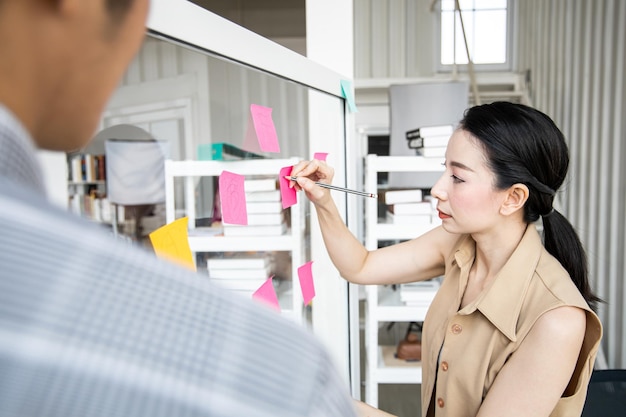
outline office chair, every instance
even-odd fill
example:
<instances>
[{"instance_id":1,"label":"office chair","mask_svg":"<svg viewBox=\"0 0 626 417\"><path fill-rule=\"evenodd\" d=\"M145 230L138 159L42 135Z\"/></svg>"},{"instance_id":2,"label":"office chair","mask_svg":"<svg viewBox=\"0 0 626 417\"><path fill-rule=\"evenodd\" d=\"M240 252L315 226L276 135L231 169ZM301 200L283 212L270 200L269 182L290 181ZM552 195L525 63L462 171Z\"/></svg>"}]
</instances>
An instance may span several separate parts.
<instances>
[{"instance_id":1,"label":"office chair","mask_svg":"<svg viewBox=\"0 0 626 417\"><path fill-rule=\"evenodd\" d=\"M602 370L594 370L591 377L588 389L587 396L582 415L581 417L614 417L626 415L626 369L606 369Z\"/></svg>"}]
</instances>

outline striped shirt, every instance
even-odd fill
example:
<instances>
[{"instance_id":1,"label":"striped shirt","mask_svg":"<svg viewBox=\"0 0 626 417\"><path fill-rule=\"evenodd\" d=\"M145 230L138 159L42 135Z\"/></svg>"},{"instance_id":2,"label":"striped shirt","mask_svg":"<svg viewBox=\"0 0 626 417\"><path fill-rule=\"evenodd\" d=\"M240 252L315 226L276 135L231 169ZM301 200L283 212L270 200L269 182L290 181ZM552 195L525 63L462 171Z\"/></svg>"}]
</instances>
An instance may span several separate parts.
<instances>
[{"instance_id":1,"label":"striped shirt","mask_svg":"<svg viewBox=\"0 0 626 417\"><path fill-rule=\"evenodd\" d=\"M49 204L44 194L41 171L37 164L32 140L16 118L0 105L0 416L117 417L158 416L315 416L319 417L356 416L349 393L326 351L310 332L261 305L213 286L198 275L161 260L146 250L118 241L98 226Z\"/></svg>"}]
</instances>

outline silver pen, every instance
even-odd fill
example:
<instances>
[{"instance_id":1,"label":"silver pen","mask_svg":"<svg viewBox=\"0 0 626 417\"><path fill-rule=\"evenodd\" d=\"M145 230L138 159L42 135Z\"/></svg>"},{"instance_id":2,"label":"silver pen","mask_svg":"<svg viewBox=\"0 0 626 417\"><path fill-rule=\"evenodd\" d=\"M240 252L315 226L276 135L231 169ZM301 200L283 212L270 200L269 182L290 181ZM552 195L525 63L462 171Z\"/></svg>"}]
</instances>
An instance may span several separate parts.
<instances>
[{"instance_id":1,"label":"silver pen","mask_svg":"<svg viewBox=\"0 0 626 417\"><path fill-rule=\"evenodd\" d=\"M378 194L355 190L349 189L328 184L320 182L315 182L315 184L324 188L354 194L367 197L374 198L378 198ZM289 179L293 181L297 180L297 176L290 176Z\"/></svg>"}]
</instances>

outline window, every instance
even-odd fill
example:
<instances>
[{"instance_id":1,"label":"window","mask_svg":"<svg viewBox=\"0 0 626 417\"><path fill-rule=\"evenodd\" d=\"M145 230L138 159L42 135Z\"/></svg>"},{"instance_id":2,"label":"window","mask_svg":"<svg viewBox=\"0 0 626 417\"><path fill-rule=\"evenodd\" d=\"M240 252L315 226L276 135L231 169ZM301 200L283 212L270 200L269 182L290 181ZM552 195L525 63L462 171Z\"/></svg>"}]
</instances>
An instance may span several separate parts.
<instances>
[{"instance_id":1,"label":"window","mask_svg":"<svg viewBox=\"0 0 626 417\"><path fill-rule=\"evenodd\" d=\"M441 0L440 41L440 70L450 69L454 64L461 65L466 65L468 61L463 32L464 27L471 58L477 69L510 69L511 21L510 12L511 0L459 0L460 9L462 13L463 26L455 7L456 0Z\"/></svg>"}]
</instances>

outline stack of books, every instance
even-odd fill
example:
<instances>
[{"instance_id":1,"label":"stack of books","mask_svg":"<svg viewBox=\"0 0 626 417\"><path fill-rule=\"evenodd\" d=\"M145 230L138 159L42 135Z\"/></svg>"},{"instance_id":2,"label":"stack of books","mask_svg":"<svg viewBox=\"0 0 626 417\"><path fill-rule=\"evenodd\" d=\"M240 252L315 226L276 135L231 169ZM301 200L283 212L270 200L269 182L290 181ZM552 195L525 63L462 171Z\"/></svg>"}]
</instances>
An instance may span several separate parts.
<instances>
[{"instance_id":1,"label":"stack of books","mask_svg":"<svg viewBox=\"0 0 626 417\"><path fill-rule=\"evenodd\" d=\"M453 125L438 125L436 126L428 126L422 127L406 132L406 140L407 138L409 148L416 149L417 154L421 156L439 158L445 157L445 152L449 139L453 132Z\"/></svg>"},{"instance_id":2,"label":"stack of books","mask_svg":"<svg viewBox=\"0 0 626 417\"><path fill-rule=\"evenodd\" d=\"M285 234L287 230L287 225L283 213L280 191L278 187L276 178L258 178L244 180L244 189L246 201L246 209L248 217L248 225L237 225L225 223L223 225L224 236L277 236Z\"/></svg>"},{"instance_id":3,"label":"stack of books","mask_svg":"<svg viewBox=\"0 0 626 417\"><path fill-rule=\"evenodd\" d=\"M428 307L431 303L440 285L439 281L436 278L431 280L404 284L400 284L400 298L403 303L408 306L424 307Z\"/></svg>"},{"instance_id":4,"label":"stack of books","mask_svg":"<svg viewBox=\"0 0 626 417\"><path fill-rule=\"evenodd\" d=\"M390 190L385 192L385 203L387 207L386 216L387 222L395 224L409 224L430 225L432 221L433 211L431 201L424 200L423 190L419 189L406 189L402 190Z\"/></svg>"},{"instance_id":5,"label":"stack of books","mask_svg":"<svg viewBox=\"0 0 626 417\"><path fill-rule=\"evenodd\" d=\"M92 183L106 180L106 158L104 154L99 155L85 154L73 154L70 158L68 173L69 171L69 181L75 183L84 183L82 182Z\"/></svg>"},{"instance_id":6,"label":"stack of books","mask_svg":"<svg viewBox=\"0 0 626 417\"><path fill-rule=\"evenodd\" d=\"M267 253L255 253L253 254L242 252L230 254L228 256L209 258L207 261L207 270L210 280L220 286L232 291L237 292L245 296L251 296L267 279L272 273L272 267L271 256Z\"/></svg>"}]
</instances>

